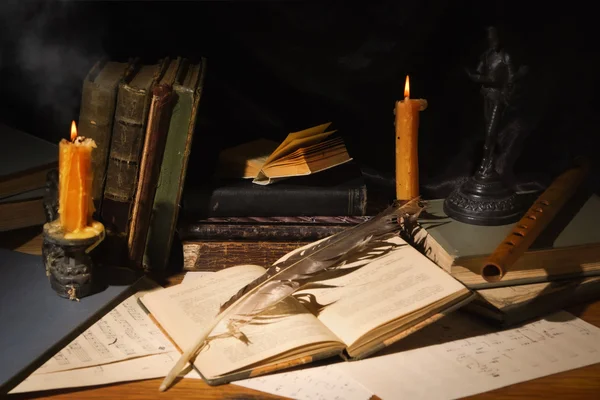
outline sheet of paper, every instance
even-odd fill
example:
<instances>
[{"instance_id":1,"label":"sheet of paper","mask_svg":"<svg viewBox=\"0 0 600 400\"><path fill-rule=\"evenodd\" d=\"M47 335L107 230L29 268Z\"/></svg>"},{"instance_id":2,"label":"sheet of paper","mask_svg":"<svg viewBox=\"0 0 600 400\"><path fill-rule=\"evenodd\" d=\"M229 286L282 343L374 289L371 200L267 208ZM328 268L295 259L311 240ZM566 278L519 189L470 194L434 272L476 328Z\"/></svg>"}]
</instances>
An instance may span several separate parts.
<instances>
[{"instance_id":1,"label":"sheet of paper","mask_svg":"<svg viewBox=\"0 0 600 400\"><path fill-rule=\"evenodd\" d=\"M475 336L473 332L481 333L487 331L482 325L462 314L456 313L398 343L404 349L411 349L355 362L339 363L334 366L357 380L382 399L412 398L427 399L451 399L472 395L548 375L600 362L600 328L591 325L566 312L561 311L541 320L508 330L482 334Z\"/></svg>"},{"instance_id":2,"label":"sheet of paper","mask_svg":"<svg viewBox=\"0 0 600 400\"><path fill-rule=\"evenodd\" d=\"M276 395L299 400L368 400L373 393L341 370L334 368L333 364L319 367L315 367L263 376L245 380L232 382L237 385Z\"/></svg>"},{"instance_id":3,"label":"sheet of paper","mask_svg":"<svg viewBox=\"0 0 600 400\"><path fill-rule=\"evenodd\" d=\"M119 382L123 382L164 377L169 371L180 355L176 350L167 353L159 354L108 364L66 371L43 374L33 374L13 389L10 393L19 393L66 388L71 388L100 385Z\"/></svg>"},{"instance_id":4,"label":"sheet of paper","mask_svg":"<svg viewBox=\"0 0 600 400\"><path fill-rule=\"evenodd\" d=\"M182 278L181 284L188 283L197 279L208 276L212 274L214 274L214 272L210 271L190 271L185 274L183 280Z\"/></svg>"},{"instance_id":5,"label":"sheet of paper","mask_svg":"<svg viewBox=\"0 0 600 400\"><path fill-rule=\"evenodd\" d=\"M155 354L177 351L172 344L152 321L137 301L137 295L133 295L113 309L34 372L34 374L49 373L110 363Z\"/></svg>"}]
</instances>

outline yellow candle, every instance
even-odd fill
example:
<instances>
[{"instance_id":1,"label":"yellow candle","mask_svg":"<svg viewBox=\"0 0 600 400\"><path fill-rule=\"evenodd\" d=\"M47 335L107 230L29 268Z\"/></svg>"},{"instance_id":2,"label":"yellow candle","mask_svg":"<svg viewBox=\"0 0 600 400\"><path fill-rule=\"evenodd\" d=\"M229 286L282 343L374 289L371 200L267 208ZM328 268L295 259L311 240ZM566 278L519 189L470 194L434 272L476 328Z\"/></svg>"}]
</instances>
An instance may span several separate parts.
<instances>
[{"instance_id":1,"label":"yellow candle","mask_svg":"<svg viewBox=\"0 0 600 400\"><path fill-rule=\"evenodd\" d=\"M92 216L94 208L91 192L93 178L91 164L91 154L96 145L93 140L78 136L74 120L71 126L71 141L63 139L59 144L59 222L66 236L71 233L76 236L85 232L93 225Z\"/></svg>"},{"instance_id":2,"label":"yellow candle","mask_svg":"<svg viewBox=\"0 0 600 400\"><path fill-rule=\"evenodd\" d=\"M410 91L409 78L407 75L406 80L404 93L405 99L396 102L395 115L396 147L395 145L396 165L396 196L397 200L409 200L419 196L418 144L419 112L427 109L427 101L423 99L410 99Z\"/></svg>"}]
</instances>

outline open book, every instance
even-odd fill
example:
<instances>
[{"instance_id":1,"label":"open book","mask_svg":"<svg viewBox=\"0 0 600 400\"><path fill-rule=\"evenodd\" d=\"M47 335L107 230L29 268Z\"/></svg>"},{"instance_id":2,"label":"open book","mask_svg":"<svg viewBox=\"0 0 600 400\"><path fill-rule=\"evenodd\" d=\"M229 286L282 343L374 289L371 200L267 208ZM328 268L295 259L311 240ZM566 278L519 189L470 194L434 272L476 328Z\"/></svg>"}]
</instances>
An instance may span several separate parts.
<instances>
[{"instance_id":1,"label":"open book","mask_svg":"<svg viewBox=\"0 0 600 400\"><path fill-rule=\"evenodd\" d=\"M219 175L230 178L252 178L254 183L265 185L272 183L279 179L307 175L325 170L347 162L351 160L342 138L329 138L336 130L326 131L332 123L327 123L298 132L290 133L281 144L267 139L260 139L231 148L222 151L219 157L220 170Z\"/></svg>"},{"instance_id":2,"label":"open book","mask_svg":"<svg viewBox=\"0 0 600 400\"><path fill-rule=\"evenodd\" d=\"M363 358L431 323L466 303L472 298L469 290L400 238L390 237L384 246L359 254L338 270L334 270L336 277L299 292L256 317L249 323L236 327L235 338L218 324L208 342L195 359L194 366L209 384L214 385L247 378L337 355L350 359ZM180 348L189 348L203 327L215 317L220 306L241 288L265 272L264 268L252 265L242 265L225 269L204 278L145 295L141 300L156 320Z\"/></svg>"}]
</instances>

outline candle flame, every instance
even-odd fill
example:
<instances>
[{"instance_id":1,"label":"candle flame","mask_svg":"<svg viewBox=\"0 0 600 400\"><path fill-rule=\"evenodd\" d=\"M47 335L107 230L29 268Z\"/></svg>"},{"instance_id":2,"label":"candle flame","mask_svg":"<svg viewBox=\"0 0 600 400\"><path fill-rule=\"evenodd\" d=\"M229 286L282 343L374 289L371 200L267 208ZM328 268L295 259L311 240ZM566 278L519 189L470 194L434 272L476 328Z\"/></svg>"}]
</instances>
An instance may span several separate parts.
<instances>
[{"instance_id":1,"label":"candle flame","mask_svg":"<svg viewBox=\"0 0 600 400\"><path fill-rule=\"evenodd\" d=\"M409 98L410 92L409 76L407 74L406 78L404 92L404 96L405 98Z\"/></svg>"},{"instance_id":2,"label":"candle flame","mask_svg":"<svg viewBox=\"0 0 600 400\"><path fill-rule=\"evenodd\" d=\"M77 132L77 128L74 120L73 119L71 126L71 131L70 136L72 141L74 141L77 137L78 136Z\"/></svg>"}]
</instances>

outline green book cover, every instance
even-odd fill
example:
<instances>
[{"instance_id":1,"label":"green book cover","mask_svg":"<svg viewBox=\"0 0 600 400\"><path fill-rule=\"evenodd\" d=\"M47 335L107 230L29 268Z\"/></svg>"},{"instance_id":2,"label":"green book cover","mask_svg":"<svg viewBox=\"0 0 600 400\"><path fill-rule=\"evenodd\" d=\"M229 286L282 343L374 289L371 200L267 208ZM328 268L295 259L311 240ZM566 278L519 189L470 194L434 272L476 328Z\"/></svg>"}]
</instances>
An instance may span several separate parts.
<instances>
[{"instance_id":1,"label":"green book cover","mask_svg":"<svg viewBox=\"0 0 600 400\"><path fill-rule=\"evenodd\" d=\"M154 200L143 263L144 268L156 270L163 269L167 266L180 205L181 198L193 136L196 124L196 118L203 87L206 68L206 60L202 58L201 62L191 63L185 59L184 66L180 70L173 88L176 95L166 141L164 153Z\"/></svg>"}]
</instances>

